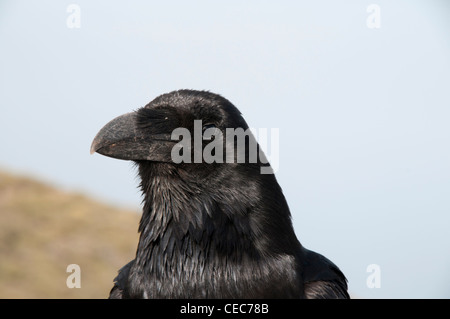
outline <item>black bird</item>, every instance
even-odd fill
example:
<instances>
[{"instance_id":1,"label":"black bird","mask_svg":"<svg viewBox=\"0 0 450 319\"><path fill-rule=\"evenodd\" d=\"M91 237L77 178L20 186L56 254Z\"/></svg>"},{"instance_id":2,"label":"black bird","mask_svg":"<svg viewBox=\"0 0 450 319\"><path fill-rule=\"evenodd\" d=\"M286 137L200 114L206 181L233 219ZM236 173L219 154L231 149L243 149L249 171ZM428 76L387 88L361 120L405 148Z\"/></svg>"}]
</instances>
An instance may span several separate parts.
<instances>
[{"instance_id":1,"label":"black bird","mask_svg":"<svg viewBox=\"0 0 450 319\"><path fill-rule=\"evenodd\" d=\"M172 132L177 128L187 129L194 136L195 120L201 120L203 132L209 128L220 130L224 137L228 128L246 130L248 126L236 107L223 97L206 91L181 90L161 95L145 106L133 112L117 117L102 128L93 141L91 151L114 158L134 161L138 168L143 196L143 211L139 227L140 236L135 259L120 269L109 298L348 298L346 278L336 265L323 256L303 247L298 240L294 232L288 205L274 174L261 174L261 167L269 167L262 152L255 160L251 161L250 151L245 149L245 161L236 160L238 155L238 142L233 137L234 161L194 162L196 149L193 141L180 151L181 136L173 136ZM213 141L220 141L218 134L208 140L202 138L200 146L204 147ZM173 154L181 154L193 160L175 161ZM249 149L254 136L250 135L245 138L245 146ZM210 154L220 156L220 147Z\"/></svg>"}]
</instances>

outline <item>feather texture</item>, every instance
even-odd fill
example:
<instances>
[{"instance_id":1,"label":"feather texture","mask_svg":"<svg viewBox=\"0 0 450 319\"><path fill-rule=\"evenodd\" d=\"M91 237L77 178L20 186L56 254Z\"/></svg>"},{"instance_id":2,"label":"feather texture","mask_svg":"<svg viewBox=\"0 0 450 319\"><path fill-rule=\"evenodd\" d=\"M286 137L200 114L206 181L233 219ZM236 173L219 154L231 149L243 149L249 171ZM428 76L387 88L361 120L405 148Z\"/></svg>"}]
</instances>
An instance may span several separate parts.
<instances>
[{"instance_id":1,"label":"feather texture","mask_svg":"<svg viewBox=\"0 0 450 319\"><path fill-rule=\"evenodd\" d=\"M170 147L163 147L161 138L169 135L175 127L193 128L193 120L200 119L224 132L229 128L249 129L239 111L229 101L218 95L202 91L181 90L160 96L143 108L136 111L135 115L123 117L116 123L126 123L132 127L129 137L126 133L126 128L120 127L120 134L114 134L114 141L119 140L120 146L119 155L107 142L108 129L96 139L92 149L97 150L96 145L109 146L104 152L107 156L129 159L131 155L126 153L128 142L139 171L140 185L143 195L143 212L139 227L140 237L135 259L120 270L109 298L348 298L346 279L340 270L328 259L303 247L298 240L293 230L289 208L274 174L260 174L260 167L267 165L259 157L256 162L232 163L173 163L168 160L169 154L156 154L167 151ZM159 144L156 148L151 141L156 136ZM145 145L151 145L151 152L145 153ZM114 122L110 127L118 126Z\"/></svg>"}]
</instances>

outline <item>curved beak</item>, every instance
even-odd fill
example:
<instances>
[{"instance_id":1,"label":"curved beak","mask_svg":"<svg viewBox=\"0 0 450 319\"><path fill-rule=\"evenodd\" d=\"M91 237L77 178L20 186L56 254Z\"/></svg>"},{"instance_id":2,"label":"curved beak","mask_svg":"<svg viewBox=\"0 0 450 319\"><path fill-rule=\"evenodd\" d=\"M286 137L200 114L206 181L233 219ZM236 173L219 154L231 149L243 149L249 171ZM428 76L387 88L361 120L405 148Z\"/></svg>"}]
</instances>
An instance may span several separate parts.
<instances>
[{"instance_id":1,"label":"curved beak","mask_svg":"<svg viewBox=\"0 0 450 319\"><path fill-rule=\"evenodd\" d=\"M152 132L150 133L144 129L139 128L137 124L137 116L136 111L119 116L108 123L98 132L93 141L90 150L91 154L96 152L109 157L125 160L144 160L164 162L171 162L171 151L176 142L171 140L171 136L170 132Z\"/></svg>"}]
</instances>

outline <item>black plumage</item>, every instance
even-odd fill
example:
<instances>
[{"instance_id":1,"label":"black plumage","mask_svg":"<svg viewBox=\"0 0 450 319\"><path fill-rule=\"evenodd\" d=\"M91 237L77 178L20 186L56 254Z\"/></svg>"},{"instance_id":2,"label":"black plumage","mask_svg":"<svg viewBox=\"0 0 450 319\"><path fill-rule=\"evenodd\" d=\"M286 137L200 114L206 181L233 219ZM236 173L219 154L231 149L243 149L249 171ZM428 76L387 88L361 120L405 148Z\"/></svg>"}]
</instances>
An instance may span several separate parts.
<instances>
[{"instance_id":1,"label":"black plumage","mask_svg":"<svg viewBox=\"0 0 450 319\"><path fill-rule=\"evenodd\" d=\"M348 298L346 279L338 267L321 255L304 248L297 239L292 226L290 211L282 191L273 174L261 174L261 167L269 165L259 157L256 162L249 161L249 154L247 149L244 163L174 163L170 152L179 141L173 140L171 134L174 129L181 127L193 132L195 120L201 120L205 127L215 127L225 134L226 128L249 128L239 112L227 99L206 91L178 90L158 97L143 108L116 118L105 126L94 139L91 150L110 157L134 161L138 168L143 196L143 212L139 227L140 237L135 258L120 270L110 294L110 298ZM244 145L249 146L250 135ZM202 141L203 147L210 141ZM187 151L196 152L193 147Z\"/></svg>"}]
</instances>

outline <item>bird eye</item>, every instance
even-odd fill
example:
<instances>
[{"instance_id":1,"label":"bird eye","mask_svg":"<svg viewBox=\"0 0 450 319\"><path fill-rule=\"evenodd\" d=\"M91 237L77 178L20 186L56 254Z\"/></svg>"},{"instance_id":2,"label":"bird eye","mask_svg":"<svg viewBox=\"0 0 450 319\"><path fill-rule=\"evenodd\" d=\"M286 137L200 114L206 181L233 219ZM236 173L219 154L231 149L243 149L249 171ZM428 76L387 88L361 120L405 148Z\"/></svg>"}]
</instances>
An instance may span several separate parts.
<instances>
[{"instance_id":1,"label":"bird eye","mask_svg":"<svg viewBox=\"0 0 450 319\"><path fill-rule=\"evenodd\" d=\"M212 123L208 124L203 125L203 127L202 131L204 132L208 129L211 128L216 128L216 125Z\"/></svg>"}]
</instances>

